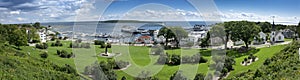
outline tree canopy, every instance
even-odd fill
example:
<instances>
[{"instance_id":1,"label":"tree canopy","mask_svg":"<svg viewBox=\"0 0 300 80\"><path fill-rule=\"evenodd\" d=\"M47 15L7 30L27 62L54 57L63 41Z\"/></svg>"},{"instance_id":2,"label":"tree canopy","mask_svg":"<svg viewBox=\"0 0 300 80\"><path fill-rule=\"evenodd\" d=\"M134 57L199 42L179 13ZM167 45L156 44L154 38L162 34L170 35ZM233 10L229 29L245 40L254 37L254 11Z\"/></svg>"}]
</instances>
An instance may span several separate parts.
<instances>
[{"instance_id":1,"label":"tree canopy","mask_svg":"<svg viewBox=\"0 0 300 80\"><path fill-rule=\"evenodd\" d=\"M261 31L261 28L253 22L245 21L232 21L230 22L225 23L225 26L230 25L227 27L230 27L230 30L231 40L236 41L242 40L245 43L246 47L247 48L248 48L248 44L252 43L250 42L253 41L254 37L257 37L259 32Z\"/></svg>"},{"instance_id":2,"label":"tree canopy","mask_svg":"<svg viewBox=\"0 0 300 80\"><path fill-rule=\"evenodd\" d=\"M183 28L179 27L164 27L160 29L158 35L159 36L163 36L165 39L165 45L166 47L169 42L169 39L172 39L177 43L176 46L179 47L179 41L184 38L188 37L188 34Z\"/></svg>"}]
</instances>

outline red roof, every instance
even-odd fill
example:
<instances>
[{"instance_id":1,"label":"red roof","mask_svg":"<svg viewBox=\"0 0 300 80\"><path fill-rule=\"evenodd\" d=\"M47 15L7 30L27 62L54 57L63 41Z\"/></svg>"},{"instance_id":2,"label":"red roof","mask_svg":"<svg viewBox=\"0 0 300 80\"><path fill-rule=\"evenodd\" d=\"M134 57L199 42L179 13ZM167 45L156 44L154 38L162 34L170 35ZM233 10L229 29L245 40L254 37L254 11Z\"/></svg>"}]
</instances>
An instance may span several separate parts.
<instances>
[{"instance_id":1,"label":"red roof","mask_svg":"<svg viewBox=\"0 0 300 80\"><path fill-rule=\"evenodd\" d=\"M147 39L151 38L151 36L141 36L138 38L142 38Z\"/></svg>"}]
</instances>

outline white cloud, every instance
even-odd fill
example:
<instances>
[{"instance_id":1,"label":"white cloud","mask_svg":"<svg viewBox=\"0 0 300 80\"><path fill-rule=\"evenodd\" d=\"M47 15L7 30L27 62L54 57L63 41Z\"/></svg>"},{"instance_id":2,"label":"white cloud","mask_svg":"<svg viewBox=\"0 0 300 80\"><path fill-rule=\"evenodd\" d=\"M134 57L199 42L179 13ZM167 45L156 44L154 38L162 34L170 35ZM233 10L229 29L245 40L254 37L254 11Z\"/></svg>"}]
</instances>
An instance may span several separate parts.
<instances>
[{"instance_id":1,"label":"white cloud","mask_svg":"<svg viewBox=\"0 0 300 80\"><path fill-rule=\"evenodd\" d=\"M15 11L10 11L10 14L20 14L22 12L19 10Z\"/></svg>"},{"instance_id":2,"label":"white cloud","mask_svg":"<svg viewBox=\"0 0 300 80\"><path fill-rule=\"evenodd\" d=\"M17 21L23 21L27 19L19 17L15 19L19 20Z\"/></svg>"},{"instance_id":3,"label":"white cloud","mask_svg":"<svg viewBox=\"0 0 300 80\"><path fill-rule=\"evenodd\" d=\"M5 11L9 9L0 7L0 11Z\"/></svg>"}]
</instances>

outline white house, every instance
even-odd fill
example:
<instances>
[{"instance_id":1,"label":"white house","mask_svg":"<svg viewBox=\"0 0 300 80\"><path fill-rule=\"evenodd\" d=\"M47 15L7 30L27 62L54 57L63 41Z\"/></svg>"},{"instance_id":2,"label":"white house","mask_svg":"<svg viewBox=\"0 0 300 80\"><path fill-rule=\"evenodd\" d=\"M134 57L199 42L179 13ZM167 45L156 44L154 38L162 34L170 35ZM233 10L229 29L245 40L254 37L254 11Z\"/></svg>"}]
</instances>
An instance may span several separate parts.
<instances>
[{"instance_id":1,"label":"white house","mask_svg":"<svg viewBox=\"0 0 300 80\"><path fill-rule=\"evenodd\" d=\"M255 36L254 39L253 43L256 44L262 44L266 43L267 39L267 34L263 33L264 32L259 32L259 35L257 40Z\"/></svg>"},{"instance_id":2,"label":"white house","mask_svg":"<svg viewBox=\"0 0 300 80\"><path fill-rule=\"evenodd\" d=\"M188 34L189 39L187 39L191 42L198 42L199 39L205 38L206 34L207 36L207 31L193 31Z\"/></svg>"},{"instance_id":3,"label":"white house","mask_svg":"<svg viewBox=\"0 0 300 80\"><path fill-rule=\"evenodd\" d=\"M270 41L273 42L284 42L284 38L285 38L282 32L283 31L272 31L270 35Z\"/></svg>"},{"instance_id":4,"label":"white house","mask_svg":"<svg viewBox=\"0 0 300 80\"><path fill-rule=\"evenodd\" d=\"M45 43L47 40L47 38L46 29L40 29L39 31L38 29L39 38L40 36L40 41L41 43Z\"/></svg>"}]
</instances>

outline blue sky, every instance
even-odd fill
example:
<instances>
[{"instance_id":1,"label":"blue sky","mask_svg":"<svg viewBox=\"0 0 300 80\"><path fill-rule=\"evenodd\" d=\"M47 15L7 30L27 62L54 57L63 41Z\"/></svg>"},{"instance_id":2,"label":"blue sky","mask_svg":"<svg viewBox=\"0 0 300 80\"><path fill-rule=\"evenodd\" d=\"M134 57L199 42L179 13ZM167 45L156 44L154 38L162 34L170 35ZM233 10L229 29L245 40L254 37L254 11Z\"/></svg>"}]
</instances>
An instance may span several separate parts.
<instances>
[{"instance_id":1,"label":"blue sky","mask_svg":"<svg viewBox=\"0 0 300 80\"><path fill-rule=\"evenodd\" d=\"M156 20L177 21L184 20L193 21L214 20L218 19L224 21L238 20L261 21L272 21L271 16L275 16L275 20L277 23L294 24L299 22L300 18L300 0L214 0L213 3L208 3L208 0L204 0L198 1L208 6L202 6L200 10L203 9L213 9L209 12L205 11L202 12L197 10L194 6L201 6L200 4L192 5L191 0L125 0L0 0L0 23L21 23L44 22L58 22L69 21L88 21L120 19L147 20Z\"/></svg>"}]
</instances>

